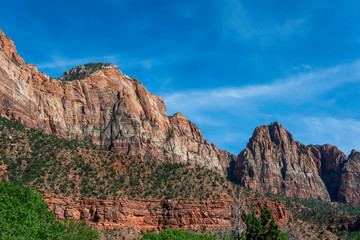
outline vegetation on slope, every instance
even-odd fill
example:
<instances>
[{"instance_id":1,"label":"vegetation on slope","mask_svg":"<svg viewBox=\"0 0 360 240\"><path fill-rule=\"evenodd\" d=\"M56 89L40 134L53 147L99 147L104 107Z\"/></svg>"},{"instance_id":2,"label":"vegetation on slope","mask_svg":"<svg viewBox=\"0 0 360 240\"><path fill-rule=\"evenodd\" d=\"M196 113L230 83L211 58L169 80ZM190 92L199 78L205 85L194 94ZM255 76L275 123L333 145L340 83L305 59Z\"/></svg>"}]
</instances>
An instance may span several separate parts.
<instances>
[{"instance_id":1,"label":"vegetation on slope","mask_svg":"<svg viewBox=\"0 0 360 240\"><path fill-rule=\"evenodd\" d=\"M15 184L23 186L34 186L35 190L67 197L79 197L107 199L116 199L121 197L134 198L157 198L218 199L222 197L230 197L233 193L234 187L223 177L202 167L179 164L169 164L152 161L145 161L112 151L100 149L93 145L81 141L61 139L33 129L29 129L18 123L0 117L0 179L7 179Z\"/></svg>"},{"instance_id":2,"label":"vegetation on slope","mask_svg":"<svg viewBox=\"0 0 360 240\"><path fill-rule=\"evenodd\" d=\"M105 67L113 65L109 63L100 62L98 63L88 63L77 67L72 69L65 72L63 76L59 78L60 80L65 81L70 81L82 79L99 70Z\"/></svg>"},{"instance_id":3,"label":"vegetation on slope","mask_svg":"<svg viewBox=\"0 0 360 240\"><path fill-rule=\"evenodd\" d=\"M72 220L68 220L63 222L55 221L54 215L47 210L48 206L42 199L41 195L34 192L32 188L22 188L6 182L0 182L0 239L70 239L74 240L99 239L98 231L93 230L82 222L76 222Z\"/></svg>"},{"instance_id":4,"label":"vegetation on slope","mask_svg":"<svg viewBox=\"0 0 360 240\"><path fill-rule=\"evenodd\" d=\"M348 205L341 203L336 203L336 204L319 200L318 199L310 198L306 199L293 197L286 197L282 195L271 195L270 197L283 202L287 210L291 212L295 220L300 220L311 224L321 229L325 228L332 225L339 228L337 233L339 236L352 239L353 235L354 236L359 234L357 233L360 229L350 227L349 231L341 231L341 225L348 225L351 218L355 221L360 218L360 207L356 207ZM346 220L342 224L342 219ZM360 234L359 237L360 240Z\"/></svg>"}]
</instances>

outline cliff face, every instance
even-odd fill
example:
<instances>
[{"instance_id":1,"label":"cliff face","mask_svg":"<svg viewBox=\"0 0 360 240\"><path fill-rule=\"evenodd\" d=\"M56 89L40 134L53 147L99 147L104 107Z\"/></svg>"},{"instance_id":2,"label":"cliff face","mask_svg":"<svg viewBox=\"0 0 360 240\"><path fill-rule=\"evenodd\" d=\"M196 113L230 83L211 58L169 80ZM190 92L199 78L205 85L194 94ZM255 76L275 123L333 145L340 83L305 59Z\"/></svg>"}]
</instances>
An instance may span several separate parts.
<instances>
[{"instance_id":1,"label":"cliff face","mask_svg":"<svg viewBox=\"0 0 360 240\"><path fill-rule=\"evenodd\" d=\"M325 184L320 177L318 172L321 162L312 154L311 150L299 142L295 142L292 135L282 126L277 122L273 123L272 125L257 127L245 150L240 153L237 160L234 171L234 178L241 184L253 190L261 192L268 192L274 194L281 193L287 196L298 196L304 198L310 197L319 198L325 200L330 200Z\"/></svg>"},{"instance_id":2,"label":"cliff face","mask_svg":"<svg viewBox=\"0 0 360 240\"><path fill-rule=\"evenodd\" d=\"M331 200L336 201L341 181L341 175L343 166L347 159L344 153L340 151L337 147L327 144L323 145L309 146L312 152L317 159L321 161L321 166L318 168L319 174L325 184L330 196Z\"/></svg>"},{"instance_id":3,"label":"cliff face","mask_svg":"<svg viewBox=\"0 0 360 240\"><path fill-rule=\"evenodd\" d=\"M139 81L124 74L114 65L108 64L87 64L65 72L64 76L58 80L38 71L34 65L26 63L17 53L13 43L0 29L0 114L16 120L29 127L36 128L63 138L88 140L102 147L115 149L120 152L144 158L155 159L171 163L179 162L197 164L222 173L226 171L229 161L235 157L228 152L219 150L216 146L205 140L201 132L197 126L186 119L182 114L178 113L171 117L167 115L164 103L161 98L149 93Z\"/></svg>"},{"instance_id":4,"label":"cliff face","mask_svg":"<svg viewBox=\"0 0 360 240\"><path fill-rule=\"evenodd\" d=\"M356 205L360 204L360 153L353 150L349 156L347 161L344 166L342 170L341 180L338 195L338 200L342 202L349 203Z\"/></svg>"},{"instance_id":5,"label":"cliff face","mask_svg":"<svg viewBox=\"0 0 360 240\"><path fill-rule=\"evenodd\" d=\"M221 228L226 229L232 225L232 219L231 215L233 203L231 200L204 201L196 202L192 201L180 202L177 200L167 200L163 201L157 200L75 200L50 196L44 196L44 200L49 204L49 209L54 212L56 219L64 219L67 217L72 217L76 219L84 219L88 224L92 225L98 229L105 229L128 228L132 227L139 231L154 230L161 230L169 227L176 228L190 229L210 228L217 229ZM287 224L291 219L283 204L279 201L271 201L263 199L251 198L246 202L253 202L256 211L259 213L262 208L266 206L272 211L275 221L281 225Z\"/></svg>"}]
</instances>

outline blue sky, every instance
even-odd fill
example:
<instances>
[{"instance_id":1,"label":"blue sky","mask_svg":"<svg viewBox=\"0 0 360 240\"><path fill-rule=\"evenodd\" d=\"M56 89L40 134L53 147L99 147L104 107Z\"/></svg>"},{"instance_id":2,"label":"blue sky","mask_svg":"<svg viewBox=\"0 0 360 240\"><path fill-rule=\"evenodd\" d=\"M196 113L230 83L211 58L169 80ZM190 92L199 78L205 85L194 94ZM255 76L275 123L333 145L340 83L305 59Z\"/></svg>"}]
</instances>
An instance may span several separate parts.
<instances>
[{"instance_id":1,"label":"blue sky","mask_svg":"<svg viewBox=\"0 0 360 240\"><path fill-rule=\"evenodd\" d=\"M36 64L40 70L54 77L59 77L66 70L88 62L110 62L118 65L124 73L141 81L149 91L164 98L169 116L179 111L200 127L206 139L235 154L244 149L256 126L278 121L293 134L295 139L306 144L335 144L348 155L353 148L360 150L360 14L360 1L345 1L327 0L307 1L264 0L260 1L242 0L183 0L161 1L157 0L43 1L3 1L0 17L0 28L15 41L18 51L26 62Z\"/></svg>"}]
</instances>

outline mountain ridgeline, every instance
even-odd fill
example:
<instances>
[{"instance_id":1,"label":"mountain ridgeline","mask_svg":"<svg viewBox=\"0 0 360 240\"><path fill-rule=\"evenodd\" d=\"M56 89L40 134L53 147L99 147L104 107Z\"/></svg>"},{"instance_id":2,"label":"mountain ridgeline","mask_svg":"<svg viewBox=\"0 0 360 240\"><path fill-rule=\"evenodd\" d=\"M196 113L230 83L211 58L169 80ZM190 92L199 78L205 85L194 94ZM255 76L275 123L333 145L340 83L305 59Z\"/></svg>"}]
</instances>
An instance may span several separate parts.
<instances>
[{"instance_id":1,"label":"mountain ridgeline","mask_svg":"<svg viewBox=\"0 0 360 240\"><path fill-rule=\"evenodd\" d=\"M139 81L124 74L115 65L103 63L91 63L66 71L62 77L56 79L38 71L35 65L28 64L18 55L14 43L0 29L0 115L18 122L29 128L40 130L60 138L86 141L102 149L106 149L140 160L176 164L193 166L212 171L223 177L227 176L236 182L252 190L263 193L280 194L305 198L312 197L327 201L332 200L356 205L360 203L360 153L353 151L348 158L337 147L329 145L312 145L306 146L294 140L292 135L277 122L264 126L257 127L246 148L237 157L227 151L219 149L204 138L200 129L180 112L168 117L163 100L159 97L149 93ZM8 166L2 164L1 168L4 172ZM120 188L118 194L125 193ZM106 175L105 165L102 173Z\"/></svg>"}]
</instances>

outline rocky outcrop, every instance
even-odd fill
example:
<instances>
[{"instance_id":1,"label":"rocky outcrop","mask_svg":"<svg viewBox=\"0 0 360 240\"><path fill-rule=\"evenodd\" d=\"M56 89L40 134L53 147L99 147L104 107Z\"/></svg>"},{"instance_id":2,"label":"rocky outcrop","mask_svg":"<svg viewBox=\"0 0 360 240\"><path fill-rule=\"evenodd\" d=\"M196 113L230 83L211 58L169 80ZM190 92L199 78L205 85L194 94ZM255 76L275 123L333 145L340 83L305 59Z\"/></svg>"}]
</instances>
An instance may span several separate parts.
<instances>
[{"instance_id":1,"label":"rocky outcrop","mask_svg":"<svg viewBox=\"0 0 360 240\"><path fill-rule=\"evenodd\" d=\"M86 64L68 71L59 79L52 78L38 71L34 65L25 63L17 53L13 43L0 29L0 114L16 120L29 127L39 129L62 138L88 140L104 148L115 149L120 152L148 159L164 161L170 163L184 163L197 164L219 172L224 173L228 164L235 157L228 152L219 150L216 146L205 140L199 128L179 113L169 117L162 99L148 92L139 81L124 74L114 65L101 63L97 64Z\"/></svg>"},{"instance_id":2,"label":"rocky outcrop","mask_svg":"<svg viewBox=\"0 0 360 240\"><path fill-rule=\"evenodd\" d=\"M254 132L252 137L247 145L247 148L239 154L234 170L234 178L241 184L255 191L262 192L268 192L274 194L281 193L287 196L298 196L303 198L312 197L326 200L330 200L326 187L319 175L318 169L321 167L321 161L315 157L310 148L298 142L295 142L292 135L281 125L277 122L270 125L257 127Z\"/></svg>"},{"instance_id":3,"label":"rocky outcrop","mask_svg":"<svg viewBox=\"0 0 360 240\"><path fill-rule=\"evenodd\" d=\"M360 204L360 152L355 152L357 151L353 150L349 156L347 161L344 166L342 170L340 188L339 186L338 200L344 203L357 205Z\"/></svg>"},{"instance_id":4,"label":"rocky outcrop","mask_svg":"<svg viewBox=\"0 0 360 240\"><path fill-rule=\"evenodd\" d=\"M207 228L210 229L226 229L232 225L232 209L233 201L224 199L215 201L190 201L168 200L119 200L115 201L111 200L75 200L50 196L44 196L44 200L49 204L49 209L54 212L56 219L63 219L70 217L77 219L83 219L89 224L99 229L134 228L139 231L153 230L161 230L170 227L174 228L193 229ZM256 211L260 213L260 209L266 206L273 212L273 216L276 222L281 225L288 223L291 219L281 202L255 198L251 198L246 201L253 202Z\"/></svg>"}]
</instances>

